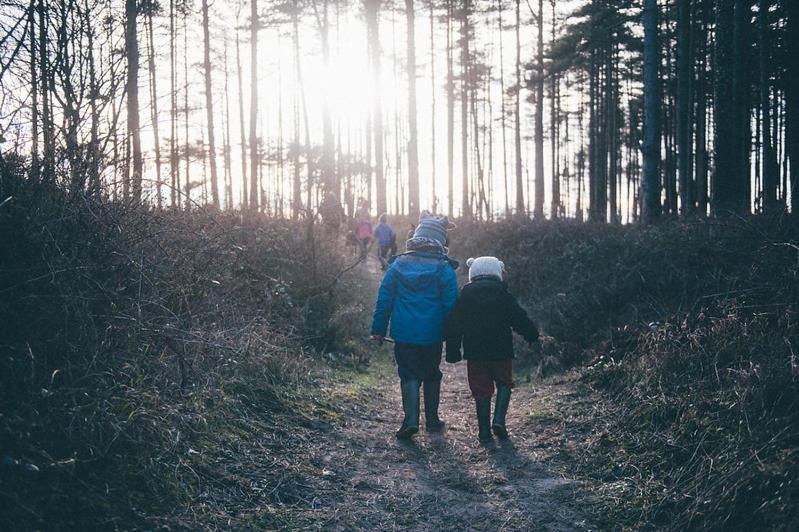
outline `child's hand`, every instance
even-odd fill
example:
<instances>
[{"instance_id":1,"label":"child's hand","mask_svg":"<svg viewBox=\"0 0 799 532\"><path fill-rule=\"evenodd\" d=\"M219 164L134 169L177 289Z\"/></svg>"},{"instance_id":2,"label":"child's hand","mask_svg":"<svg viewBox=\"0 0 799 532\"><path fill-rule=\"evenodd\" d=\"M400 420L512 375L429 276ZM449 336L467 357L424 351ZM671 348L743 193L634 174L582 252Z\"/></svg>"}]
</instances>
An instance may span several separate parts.
<instances>
[{"instance_id":1,"label":"child's hand","mask_svg":"<svg viewBox=\"0 0 799 532\"><path fill-rule=\"evenodd\" d=\"M375 341L378 345L382 345L385 339L382 335L374 333L370 335L371 340Z\"/></svg>"},{"instance_id":2,"label":"child's hand","mask_svg":"<svg viewBox=\"0 0 799 532\"><path fill-rule=\"evenodd\" d=\"M554 337L542 334L540 334L538 338L538 341L543 344L546 344L551 343L555 341Z\"/></svg>"}]
</instances>

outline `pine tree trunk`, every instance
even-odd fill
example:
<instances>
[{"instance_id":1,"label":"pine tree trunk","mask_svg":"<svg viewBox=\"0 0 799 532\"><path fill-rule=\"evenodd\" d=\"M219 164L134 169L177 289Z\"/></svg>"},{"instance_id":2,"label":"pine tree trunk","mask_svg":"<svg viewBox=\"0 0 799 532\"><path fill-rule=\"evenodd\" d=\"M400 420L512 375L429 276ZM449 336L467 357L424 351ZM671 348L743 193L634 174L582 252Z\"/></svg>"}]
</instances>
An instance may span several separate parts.
<instances>
[{"instance_id":1,"label":"pine tree trunk","mask_svg":"<svg viewBox=\"0 0 799 532\"><path fill-rule=\"evenodd\" d=\"M557 219L560 213L561 201L560 180L558 164L559 162L559 137L558 133L559 125L559 106L557 102L559 87L559 81L558 76L554 69L550 74L550 133L552 178L550 212L551 219ZM552 8L552 28L551 41L550 46L554 46L556 35L556 1L550 0Z\"/></svg>"},{"instance_id":2,"label":"pine tree trunk","mask_svg":"<svg viewBox=\"0 0 799 532\"><path fill-rule=\"evenodd\" d=\"M178 207L177 195L179 188L179 164L176 144L177 140L177 95L176 72L176 38L175 15L175 0L170 0L169 15L170 33L169 37L170 59L170 175L171 179L170 196L170 203L172 210Z\"/></svg>"},{"instance_id":3,"label":"pine tree trunk","mask_svg":"<svg viewBox=\"0 0 799 532\"><path fill-rule=\"evenodd\" d=\"M759 38L760 81L759 86L763 126L762 148L763 212L768 214L776 210L777 204L778 169L776 155L771 135L770 84L771 69L770 60L770 42L769 35L770 27L768 19L770 4L769 0L759 0L759 12L758 16Z\"/></svg>"},{"instance_id":4,"label":"pine tree trunk","mask_svg":"<svg viewBox=\"0 0 799 532\"><path fill-rule=\"evenodd\" d=\"M657 0L644 0L643 16L644 30L644 106L643 177L641 194L642 198L642 221L648 224L653 222L660 214L660 190L658 170L659 162L659 129L658 125L659 111L658 76L657 68L658 62L658 13Z\"/></svg>"},{"instance_id":5,"label":"pine tree trunk","mask_svg":"<svg viewBox=\"0 0 799 532\"><path fill-rule=\"evenodd\" d=\"M795 217L799 211L799 71L796 60L788 64L786 95L786 149L789 161L790 175L789 181L791 200L791 212ZM786 39L787 57L799 58L799 2L786 2L787 21L785 33Z\"/></svg>"},{"instance_id":6,"label":"pine tree trunk","mask_svg":"<svg viewBox=\"0 0 799 532\"><path fill-rule=\"evenodd\" d=\"M224 37L224 84L225 106L225 124L223 145L224 157L224 168L225 208L232 211L233 205L232 180L232 169L231 136L230 123L231 119L230 106L229 76L228 61L228 43L227 34Z\"/></svg>"},{"instance_id":7,"label":"pine tree trunk","mask_svg":"<svg viewBox=\"0 0 799 532\"><path fill-rule=\"evenodd\" d=\"M162 185L161 164L160 138L158 121L157 88L156 79L153 18L152 11L147 16L147 25L149 52L148 64L151 108L151 121L153 129L154 143L154 150L156 174L156 204L159 211L162 207L162 202L161 191Z\"/></svg>"},{"instance_id":8,"label":"pine tree trunk","mask_svg":"<svg viewBox=\"0 0 799 532\"><path fill-rule=\"evenodd\" d=\"M678 12L677 29L677 143L680 208L680 214L684 216L691 214L693 210L694 199L691 193L691 184L692 168L690 167L691 135L690 119L693 98L690 92L690 86L693 75L690 53L691 47L691 0L678 0L677 5Z\"/></svg>"},{"instance_id":9,"label":"pine tree trunk","mask_svg":"<svg viewBox=\"0 0 799 532\"><path fill-rule=\"evenodd\" d=\"M141 203L142 195L142 174L143 164L141 148L138 85L139 56L137 32L137 0L126 0L126 29L125 34L127 70L127 107L128 133L131 139L133 167L131 186L134 203Z\"/></svg>"},{"instance_id":10,"label":"pine tree trunk","mask_svg":"<svg viewBox=\"0 0 799 532\"><path fill-rule=\"evenodd\" d=\"M191 174L190 155L191 151L189 133L189 122L190 114L188 93L189 89L188 62L188 46L187 13L184 9L183 18L183 59L184 81L184 139L185 185L185 210L189 211L191 207L191 191L192 187L191 178Z\"/></svg>"},{"instance_id":11,"label":"pine tree trunk","mask_svg":"<svg viewBox=\"0 0 799 532\"><path fill-rule=\"evenodd\" d=\"M377 212L381 214L387 212L387 196L386 181L384 173L384 140L381 86L381 66L382 52L380 44L378 19L380 4L380 0L365 0L367 28L369 36L372 63L373 95L372 108L375 164L375 191Z\"/></svg>"},{"instance_id":12,"label":"pine tree trunk","mask_svg":"<svg viewBox=\"0 0 799 532\"><path fill-rule=\"evenodd\" d=\"M417 108L416 97L416 71L415 36L415 21L414 0L405 0L407 28L407 66L408 88L408 117L409 129L408 152L408 200L409 214L412 219L418 219L420 209L419 204L420 200L419 181L418 152Z\"/></svg>"},{"instance_id":13,"label":"pine tree trunk","mask_svg":"<svg viewBox=\"0 0 799 532\"><path fill-rule=\"evenodd\" d=\"M516 214L519 216L526 216L526 210L524 196L524 187L522 161L520 100L522 87L521 70L521 55L520 32L521 17L520 16L520 0L516 0L515 9L516 19L515 30L516 44L516 51L515 68L516 80L514 108L514 126L516 185Z\"/></svg>"},{"instance_id":14,"label":"pine tree trunk","mask_svg":"<svg viewBox=\"0 0 799 532\"><path fill-rule=\"evenodd\" d=\"M543 207L545 199L544 170L543 108L544 90L543 45L543 0L538 1L538 33L536 63L536 90L535 113L535 167L534 218L543 220Z\"/></svg>"},{"instance_id":15,"label":"pine tree trunk","mask_svg":"<svg viewBox=\"0 0 799 532\"><path fill-rule=\"evenodd\" d=\"M448 141L447 154L447 182L448 186L447 213L449 217L453 217L454 201L454 107L455 103L454 84L453 48L452 37L453 30L452 26L453 18L453 0L447 0L447 48L446 52L447 58L447 137Z\"/></svg>"},{"instance_id":16,"label":"pine tree trunk","mask_svg":"<svg viewBox=\"0 0 799 532\"><path fill-rule=\"evenodd\" d=\"M503 163L503 183L505 216L510 216L509 189L507 155L506 110L506 91L504 77L504 53L502 33L503 33L502 18L503 0L497 0L498 18L499 49L500 65L500 74L499 78L501 93L501 130Z\"/></svg>"},{"instance_id":17,"label":"pine tree trunk","mask_svg":"<svg viewBox=\"0 0 799 532\"><path fill-rule=\"evenodd\" d=\"M751 37L749 29L750 24L751 6L749 0L735 0L734 14L733 41L734 64L733 71L733 98L735 105L735 116L736 124L734 136L736 145L735 157L738 170L733 199L736 213L750 213L751 194L750 173L751 129L750 111L751 107L749 70L751 66L748 61L751 42Z\"/></svg>"},{"instance_id":18,"label":"pine tree trunk","mask_svg":"<svg viewBox=\"0 0 799 532\"><path fill-rule=\"evenodd\" d=\"M462 198L461 215L469 219L472 215L470 206L469 185L468 130L468 107L470 74L469 33L469 0L463 0L463 10L461 24L461 66L462 70L461 89L461 146L462 168Z\"/></svg>"},{"instance_id":19,"label":"pine tree trunk","mask_svg":"<svg viewBox=\"0 0 799 532\"><path fill-rule=\"evenodd\" d=\"M216 156L214 116L212 80L212 68L210 60L210 41L208 0L202 0L203 52L203 57L206 109L206 119L208 131L208 159L210 168L211 190L211 196L213 208L218 210L220 205Z\"/></svg>"},{"instance_id":20,"label":"pine tree trunk","mask_svg":"<svg viewBox=\"0 0 799 532\"><path fill-rule=\"evenodd\" d=\"M245 130L244 107L243 84L243 75L241 59L239 34L237 27L236 32L236 46L237 80L238 101L239 121L241 171L241 209L244 210L248 207L248 184L247 143Z\"/></svg>"},{"instance_id":21,"label":"pine tree trunk","mask_svg":"<svg viewBox=\"0 0 799 532\"><path fill-rule=\"evenodd\" d=\"M91 129L89 151L89 190L90 194L99 196L101 187L100 180L100 153L99 132L100 112L98 108L97 101L99 91L98 87L96 65L95 61L94 36L95 29L91 25L89 8L84 11L86 29L88 38L87 47L89 70L90 112ZM32 91L35 95L36 89L35 81L32 86ZM32 54L36 47L32 47Z\"/></svg>"},{"instance_id":22,"label":"pine tree trunk","mask_svg":"<svg viewBox=\"0 0 799 532\"><path fill-rule=\"evenodd\" d=\"M40 179L39 170L39 111L38 94L39 90L38 83L36 40L37 35L36 22L36 12L34 1L32 0L29 10L28 16L29 30L30 60L31 100L31 128L32 132L31 147L31 172L32 180L36 182ZM92 70L94 64L92 58Z\"/></svg>"},{"instance_id":23,"label":"pine tree trunk","mask_svg":"<svg viewBox=\"0 0 799 532\"><path fill-rule=\"evenodd\" d=\"M55 151L53 135L52 116L50 104L49 61L47 48L48 36L47 26L48 24L46 0L39 0L37 8L39 21L39 61L42 107L43 165L43 180L48 181L54 180L54 161Z\"/></svg>"},{"instance_id":24,"label":"pine tree trunk","mask_svg":"<svg viewBox=\"0 0 799 532\"><path fill-rule=\"evenodd\" d=\"M259 193L258 178L259 164L257 134L258 102L258 34L259 20L257 4L257 0L251 0L251 24L250 28L251 62L250 102L249 125L249 144L250 166L250 210L254 213L258 211L259 199Z\"/></svg>"},{"instance_id":25,"label":"pine tree trunk","mask_svg":"<svg viewBox=\"0 0 799 532\"><path fill-rule=\"evenodd\" d=\"M434 4L431 0L429 7L430 43L430 49L429 58L430 62L431 94L431 190L432 196L431 203L433 212L438 212L438 205L436 185L436 98L435 53L435 21Z\"/></svg>"}]
</instances>

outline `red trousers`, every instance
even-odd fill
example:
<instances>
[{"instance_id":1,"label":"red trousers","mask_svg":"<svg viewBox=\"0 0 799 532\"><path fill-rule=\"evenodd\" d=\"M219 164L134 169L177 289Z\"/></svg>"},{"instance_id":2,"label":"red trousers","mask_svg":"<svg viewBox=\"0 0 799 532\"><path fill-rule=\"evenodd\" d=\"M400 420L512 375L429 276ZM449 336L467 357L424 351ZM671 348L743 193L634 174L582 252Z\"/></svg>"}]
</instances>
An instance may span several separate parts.
<instances>
[{"instance_id":1,"label":"red trousers","mask_svg":"<svg viewBox=\"0 0 799 532\"><path fill-rule=\"evenodd\" d=\"M503 360L467 360L467 371L468 381L474 400L490 399L494 395L495 386L503 386L514 387L512 372L512 359L507 359Z\"/></svg>"}]
</instances>

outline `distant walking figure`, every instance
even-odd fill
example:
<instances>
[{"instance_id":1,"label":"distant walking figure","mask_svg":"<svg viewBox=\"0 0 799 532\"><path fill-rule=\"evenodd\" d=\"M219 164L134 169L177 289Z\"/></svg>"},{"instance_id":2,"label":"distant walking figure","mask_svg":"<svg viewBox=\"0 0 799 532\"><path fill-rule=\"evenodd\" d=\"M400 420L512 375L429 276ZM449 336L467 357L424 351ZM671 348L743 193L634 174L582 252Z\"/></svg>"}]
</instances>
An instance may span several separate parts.
<instances>
[{"instance_id":1,"label":"distant walking figure","mask_svg":"<svg viewBox=\"0 0 799 532\"><path fill-rule=\"evenodd\" d=\"M468 258L469 274L469 283L464 286L446 323L446 358L448 362L461 361L461 344L463 348L463 356L467 361L467 372L470 389L475 400L479 431L478 437L481 442L491 441L491 429L498 438L507 438L506 415L513 386L512 365L513 351L512 330L523 336L530 344L538 339L538 329L508 290L503 280L504 263L493 257ZM491 404L495 383L497 391L493 422L490 422Z\"/></svg>"},{"instance_id":2,"label":"distant walking figure","mask_svg":"<svg viewBox=\"0 0 799 532\"><path fill-rule=\"evenodd\" d=\"M389 259L397 253L396 232L388 223L388 219L387 214L382 214L379 218L379 223L375 229L374 234L377 240L377 255L380 262L382 270L386 271Z\"/></svg>"},{"instance_id":3,"label":"distant walking figure","mask_svg":"<svg viewBox=\"0 0 799 532\"><path fill-rule=\"evenodd\" d=\"M360 260L365 260L368 252L369 246L371 242L373 234L372 226L369 214L368 205L365 201L356 214L356 222L354 230L354 234L357 242L359 253Z\"/></svg>"},{"instance_id":4,"label":"distant walking figure","mask_svg":"<svg viewBox=\"0 0 799 532\"><path fill-rule=\"evenodd\" d=\"M441 357L444 320L451 310L457 297L457 283L455 273L458 263L447 257L447 229L454 227L447 218L423 213L415 232L406 244L408 252L392 259L380 285L371 330L372 338L380 342L385 338L389 322L395 345L394 351L399 373L404 419L396 437L409 440L419 429L420 405L420 386L424 386L425 424L428 431L442 430L444 423L439 419L438 411L442 373L439 368Z\"/></svg>"}]
</instances>

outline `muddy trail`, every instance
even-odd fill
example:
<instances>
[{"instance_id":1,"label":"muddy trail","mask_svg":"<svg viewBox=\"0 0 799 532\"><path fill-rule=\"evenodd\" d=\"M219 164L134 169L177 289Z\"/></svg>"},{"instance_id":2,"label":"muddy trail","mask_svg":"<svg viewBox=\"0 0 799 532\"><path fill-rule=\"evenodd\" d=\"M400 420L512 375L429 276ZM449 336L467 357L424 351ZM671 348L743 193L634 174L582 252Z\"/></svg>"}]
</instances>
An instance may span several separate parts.
<instances>
[{"instance_id":1,"label":"muddy trail","mask_svg":"<svg viewBox=\"0 0 799 532\"><path fill-rule=\"evenodd\" d=\"M569 471L567 431L580 430L580 425L560 418L564 403L586 404L591 400L568 379L546 384L518 383L513 393L508 423L511 439L480 445L477 440L474 404L467 386L465 363L442 364L443 377L440 413L447 426L441 433L428 433L423 429L408 443L394 438L402 417L398 380L389 346L375 351L366 370L337 372L323 386L323 403L330 406L316 419L305 420L311 432L292 439L294 451L282 461L287 470L294 471L271 497L272 503L261 507L253 515L256 524L271 528L311 529L534 530L593 529L583 507L582 486ZM363 292L363 320L367 323L380 274L371 260L354 274L361 276Z\"/></svg>"}]
</instances>

